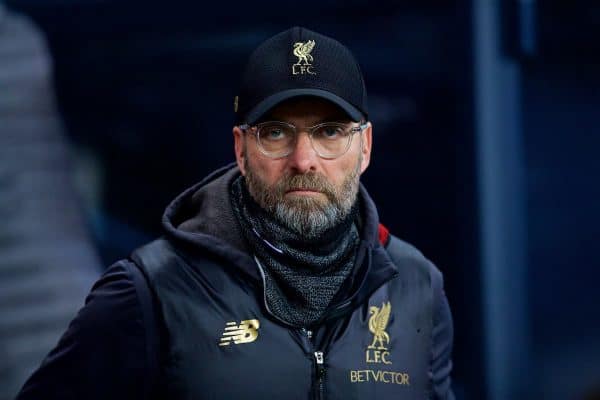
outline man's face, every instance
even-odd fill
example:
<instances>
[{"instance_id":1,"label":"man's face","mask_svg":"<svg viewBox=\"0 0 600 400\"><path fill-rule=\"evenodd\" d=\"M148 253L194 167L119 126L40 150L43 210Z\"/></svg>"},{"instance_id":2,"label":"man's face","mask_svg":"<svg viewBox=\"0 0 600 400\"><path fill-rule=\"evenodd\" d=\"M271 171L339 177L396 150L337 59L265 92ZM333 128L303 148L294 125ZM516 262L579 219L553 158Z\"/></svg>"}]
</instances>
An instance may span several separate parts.
<instances>
[{"instance_id":1,"label":"man's face","mask_svg":"<svg viewBox=\"0 0 600 400\"><path fill-rule=\"evenodd\" d=\"M361 133L354 134L349 150L340 157L333 159L323 159L313 149L308 134L304 128L328 121L348 121L346 114L332 103L316 98L299 98L286 101L278 105L263 120L288 122L298 127L298 139L294 150L286 157L274 159L265 155L259 150L256 136L243 133L238 127L234 128L235 147L237 163L246 180L249 192L261 207L272 213L283 223L297 232L310 237L316 236L342 220L349 212L356 199L360 176L369 165L372 133L370 126Z\"/></svg>"}]
</instances>

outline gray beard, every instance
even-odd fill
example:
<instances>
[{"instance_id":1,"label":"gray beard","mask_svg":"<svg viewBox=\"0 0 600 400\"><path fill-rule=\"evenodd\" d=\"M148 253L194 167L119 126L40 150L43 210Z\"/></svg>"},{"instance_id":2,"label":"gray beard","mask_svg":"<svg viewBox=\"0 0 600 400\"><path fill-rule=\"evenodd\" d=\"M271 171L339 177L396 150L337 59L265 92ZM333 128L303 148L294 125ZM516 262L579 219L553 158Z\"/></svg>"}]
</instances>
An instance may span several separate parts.
<instances>
[{"instance_id":1,"label":"gray beard","mask_svg":"<svg viewBox=\"0 0 600 400\"><path fill-rule=\"evenodd\" d=\"M315 238L319 236L328 229L340 223L347 215L351 209L343 210L330 203L324 206L317 206L308 199L300 199L309 201L299 207L296 204L291 206L283 202L276 204L274 210L271 211L277 219L290 229L299 233L311 239Z\"/></svg>"},{"instance_id":2,"label":"gray beard","mask_svg":"<svg viewBox=\"0 0 600 400\"><path fill-rule=\"evenodd\" d=\"M274 187L270 187L256 175L250 167L246 157L245 164L246 174L245 178L248 190L256 202L264 209L271 213L286 227L312 240L321 235L326 231L340 223L348 216L356 200L359 187L360 168L362 159L362 152L358 158L356 166L345 178L341 186L337 188L330 184L323 175L313 173L301 175L285 175ZM303 187L308 187L322 191L327 197L326 201L318 199L301 197L285 198L286 190L301 182Z\"/></svg>"}]
</instances>

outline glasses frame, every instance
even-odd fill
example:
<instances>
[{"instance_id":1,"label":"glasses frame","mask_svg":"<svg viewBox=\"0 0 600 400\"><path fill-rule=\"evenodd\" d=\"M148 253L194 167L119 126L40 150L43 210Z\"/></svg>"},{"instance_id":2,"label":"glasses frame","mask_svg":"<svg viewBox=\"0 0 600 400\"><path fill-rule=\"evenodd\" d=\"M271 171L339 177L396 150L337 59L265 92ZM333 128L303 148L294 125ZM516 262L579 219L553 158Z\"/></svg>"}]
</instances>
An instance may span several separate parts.
<instances>
[{"instance_id":1,"label":"glasses frame","mask_svg":"<svg viewBox=\"0 0 600 400\"><path fill-rule=\"evenodd\" d=\"M272 121L266 121L255 125L243 124L238 127L245 133L251 133L256 137L257 141L258 147L262 154L270 158L277 159L286 157L293 152L293 148L281 155L271 153L264 149L260 139L260 129L264 126L275 123L282 124L292 129L295 135L295 139L297 142L298 133L304 131L308 133L311 145L313 149L319 157L330 160L338 158L347 153L351 145L355 133L363 132L368 126L368 122L363 121L359 122L359 125L350 128L350 138L347 143L346 148L338 155L333 156L321 154L315 146L313 139L313 133L318 129L324 126L333 124L347 127L348 123L336 121L329 121L317 124L309 127L305 127L299 131L295 125L287 122L274 120Z\"/></svg>"}]
</instances>

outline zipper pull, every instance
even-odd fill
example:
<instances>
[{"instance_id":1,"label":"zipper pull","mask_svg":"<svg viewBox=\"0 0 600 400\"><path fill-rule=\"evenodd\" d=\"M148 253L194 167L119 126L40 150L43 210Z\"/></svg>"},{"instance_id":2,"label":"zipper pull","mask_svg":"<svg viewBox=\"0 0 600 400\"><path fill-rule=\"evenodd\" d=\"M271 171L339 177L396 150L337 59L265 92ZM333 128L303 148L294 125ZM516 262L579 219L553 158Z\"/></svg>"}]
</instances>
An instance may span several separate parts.
<instances>
[{"instance_id":1,"label":"zipper pull","mask_svg":"<svg viewBox=\"0 0 600 400\"><path fill-rule=\"evenodd\" d=\"M324 358L324 353L321 351L316 351L318 352L314 352L316 363L317 376L319 383L319 390L321 394L319 398L323 398L323 383L325 375Z\"/></svg>"},{"instance_id":2,"label":"zipper pull","mask_svg":"<svg viewBox=\"0 0 600 400\"><path fill-rule=\"evenodd\" d=\"M324 361L324 357L323 352L319 351L318 351L314 353L317 365L323 365Z\"/></svg>"}]
</instances>

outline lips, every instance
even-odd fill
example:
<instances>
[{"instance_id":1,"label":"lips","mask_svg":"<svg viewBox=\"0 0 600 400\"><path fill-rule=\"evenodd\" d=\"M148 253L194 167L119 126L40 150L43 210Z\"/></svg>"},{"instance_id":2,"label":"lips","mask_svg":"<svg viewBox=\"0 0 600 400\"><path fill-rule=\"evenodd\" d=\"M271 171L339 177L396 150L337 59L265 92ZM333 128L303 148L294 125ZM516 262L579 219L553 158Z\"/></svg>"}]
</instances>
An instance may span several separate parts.
<instances>
[{"instance_id":1,"label":"lips","mask_svg":"<svg viewBox=\"0 0 600 400\"><path fill-rule=\"evenodd\" d=\"M301 192L306 192L321 193L319 190L310 188L294 188L287 190L286 193Z\"/></svg>"}]
</instances>

